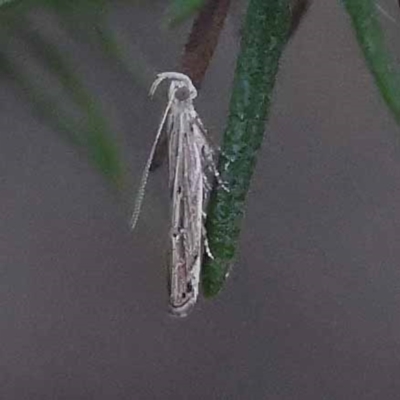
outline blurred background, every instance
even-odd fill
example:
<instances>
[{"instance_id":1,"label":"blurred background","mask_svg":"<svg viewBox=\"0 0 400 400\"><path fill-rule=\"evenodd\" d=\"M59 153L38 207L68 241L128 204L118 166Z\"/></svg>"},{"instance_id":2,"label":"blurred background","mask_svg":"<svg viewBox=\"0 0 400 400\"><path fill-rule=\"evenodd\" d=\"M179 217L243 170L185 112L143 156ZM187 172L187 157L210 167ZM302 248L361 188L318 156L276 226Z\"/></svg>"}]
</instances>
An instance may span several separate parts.
<instances>
[{"instance_id":1,"label":"blurred background","mask_svg":"<svg viewBox=\"0 0 400 400\"><path fill-rule=\"evenodd\" d=\"M56 12L49 9L35 8L30 13L6 11L1 15L0 131L2 139L0 149L0 398L9 400L212 399L266 399L270 400L399 399L400 354L400 153L397 140L400 130L381 99L362 58L347 16L339 1L314 2L283 57L275 91L274 105L249 196L236 264L222 293L213 300L202 300L187 319L177 320L167 315L166 258L169 201L165 166L151 174L139 224L134 232L129 231L128 220L143 167L146 162L164 104L162 95L151 101L146 93L157 72L176 69L191 25L189 20L171 29L166 27L166 1L115 1L106 10L99 8L102 30L93 21L93 7ZM237 0L231 9L196 105L214 140L218 142L226 120L231 84L239 45L242 15L246 5ZM382 16L390 47L399 56L400 13L396 1L378 0L395 20ZM67 59L74 74L61 70L56 57ZM96 117L97 125L84 124L84 111ZM109 144L101 133L111 132L118 147ZM86 150L88 142L105 146L99 149ZM76 75L86 84L84 91L76 81ZM123 197L114 189L123 185Z\"/></svg>"}]
</instances>

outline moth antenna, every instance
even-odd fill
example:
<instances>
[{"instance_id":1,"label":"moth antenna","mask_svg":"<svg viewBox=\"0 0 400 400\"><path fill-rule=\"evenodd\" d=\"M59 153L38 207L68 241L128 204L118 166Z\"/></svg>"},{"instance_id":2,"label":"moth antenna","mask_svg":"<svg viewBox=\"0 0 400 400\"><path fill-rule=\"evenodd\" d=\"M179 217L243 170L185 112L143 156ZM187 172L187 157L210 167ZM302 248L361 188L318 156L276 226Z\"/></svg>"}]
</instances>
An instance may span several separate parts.
<instances>
[{"instance_id":1,"label":"moth antenna","mask_svg":"<svg viewBox=\"0 0 400 400\"><path fill-rule=\"evenodd\" d=\"M153 82L149 91L150 96L152 97L160 84L166 77L165 78L164 74L160 73L159 75L158 73L156 80Z\"/></svg>"},{"instance_id":2,"label":"moth antenna","mask_svg":"<svg viewBox=\"0 0 400 400\"><path fill-rule=\"evenodd\" d=\"M150 95L153 96L157 88L160 84L163 81L167 79L174 81L176 81L183 82L189 89L193 94L194 99L197 95L197 91L192 82L190 78L186 75L181 73L175 72L164 72L158 74L156 79L153 83L150 89Z\"/></svg>"},{"instance_id":3,"label":"moth antenna","mask_svg":"<svg viewBox=\"0 0 400 400\"><path fill-rule=\"evenodd\" d=\"M172 106L173 98L171 98L168 103L158 128L157 134L152 146L151 151L146 163L142 176L136 198L133 213L130 222L131 229L134 230L139 218L140 213L145 193L145 190L148 179L149 174L151 165L153 160L156 148L161 135L162 130L171 107ZM152 89L154 85L155 87L153 94L161 80L158 79L152 84Z\"/></svg>"},{"instance_id":4,"label":"moth antenna","mask_svg":"<svg viewBox=\"0 0 400 400\"><path fill-rule=\"evenodd\" d=\"M130 223L131 228L133 231L138 221L144 197L149 174L157 145L161 135L162 130L175 97L171 96L160 123L158 129L151 151L145 166L136 198L133 212ZM183 81L197 93L189 77L181 73L169 72L165 72L157 75L156 80L152 84L149 92L150 96L153 96L161 82L167 79Z\"/></svg>"}]
</instances>

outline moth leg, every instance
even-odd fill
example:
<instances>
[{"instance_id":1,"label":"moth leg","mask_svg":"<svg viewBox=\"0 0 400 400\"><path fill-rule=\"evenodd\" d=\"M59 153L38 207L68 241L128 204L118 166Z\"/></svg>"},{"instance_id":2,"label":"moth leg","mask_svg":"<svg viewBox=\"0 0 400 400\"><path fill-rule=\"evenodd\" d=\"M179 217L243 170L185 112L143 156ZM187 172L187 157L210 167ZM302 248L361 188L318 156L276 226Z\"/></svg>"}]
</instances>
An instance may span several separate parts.
<instances>
[{"instance_id":1,"label":"moth leg","mask_svg":"<svg viewBox=\"0 0 400 400\"><path fill-rule=\"evenodd\" d=\"M215 151L220 155L218 156L225 158L227 162L224 163L224 168L225 172L229 167L230 165L234 160L234 158L230 156L228 156L226 152L220 149L222 148L218 147Z\"/></svg>"},{"instance_id":2,"label":"moth leg","mask_svg":"<svg viewBox=\"0 0 400 400\"><path fill-rule=\"evenodd\" d=\"M225 191L229 192L229 190L223 181L216 165L214 157L215 152L214 147L210 144L210 140L201 120L196 113L192 118L192 126L198 128L202 134L202 143L200 149L200 151L204 160L205 166L214 176L219 186L221 186Z\"/></svg>"},{"instance_id":3,"label":"moth leg","mask_svg":"<svg viewBox=\"0 0 400 400\"><path fill-rule=\"evenodd\" d=\"M203 156L206 162L206 166L208 170L212 173L216 180L219 186L223 188L226 192L229 192L229 190L225 183L222 179L215 162L212 156L212 154L206 151L203 151ZM209 185L209 182L206 183Z\"/></svg>"},{"instance_id":4,"label":"moth leg","mask_svg":"<svg viewBox=\"0 0 400 400\"><path fill-rule=\"evenodd\" d=\"M202 236L204 249L206 254L210 259L214 259L214 257L211 251L208 240L206 232L205 224L206 216L207 218L207 214L203 209L202 214Z\"/></svg>"},{"instance_id":5,"label":"moth leg","mask_svg":"<svg viewBox=\"0 0 400 400\"><path fill-rule=\"evenodd\" d=\"M203 239L203 240L205 252L210 259L214 260L214 257L209 246L209 244L205 230L204 228Z\"/></svg>"},{"instance_id":6,"label":"moth leg","mask_svg":"<svg viewBox=\"0 0 400 400\"><path fill-rule=\"evenodd\" d=\"M205 189L205 194L209 193L211 191L212 187L212 186L209 181L209 180L205 174L203 176L203 182Z\"/></svg>"}]
</instances>

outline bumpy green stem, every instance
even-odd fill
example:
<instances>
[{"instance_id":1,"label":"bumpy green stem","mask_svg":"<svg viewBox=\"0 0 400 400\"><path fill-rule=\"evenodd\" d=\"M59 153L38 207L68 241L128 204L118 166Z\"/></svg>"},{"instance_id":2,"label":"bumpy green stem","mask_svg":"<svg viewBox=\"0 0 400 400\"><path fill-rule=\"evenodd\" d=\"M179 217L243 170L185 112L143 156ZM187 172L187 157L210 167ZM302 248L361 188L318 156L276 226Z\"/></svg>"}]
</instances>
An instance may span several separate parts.
<instances>
[{"instance_id":1,"label":"bumpy green stem","mask_svg":"<svg viewBox=\"0 0 400 400\"><path fill-rule=\"evenodd\" d=\"M245 205L245 200L255 165L257 152L263 140L266 120L270 106L273 89L281 55L287 41L290 28L290 0L250 0L243 33L240 53L238 57L230 106L230 111L226 130L224 134L219 170L229 190L227 192L222 186L216 189L211 198L207 223L207 230L210 247L215 260L206 259L203 268L203 291L206 296L215 295L221 288L230 265L234 257Z\"/></svg>"}]
</instances>

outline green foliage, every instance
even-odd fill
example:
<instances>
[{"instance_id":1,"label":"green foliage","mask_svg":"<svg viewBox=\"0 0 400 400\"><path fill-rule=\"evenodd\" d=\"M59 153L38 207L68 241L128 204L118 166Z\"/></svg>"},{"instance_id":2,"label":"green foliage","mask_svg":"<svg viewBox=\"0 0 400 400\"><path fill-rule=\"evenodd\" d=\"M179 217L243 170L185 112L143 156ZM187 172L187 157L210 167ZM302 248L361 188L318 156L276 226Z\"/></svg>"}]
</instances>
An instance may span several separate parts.
<instances>
[{"instance_id":1,"label":"green foliage","mask_svg":"<svg viewBox=\"0 0 400 400\"><path fill-rule=\"evenodd\" d=\"M235 255L245 203L246 197L255 165L257 153L264 137L265 124L270 108L274 85L281 55L289 37L290 25L290 16L289 0L250 0L243 33L240 52L237 61L227 126L224 134L219 168L223 181L227 184L229 191L220 186L211 197L207 223L208 238L214 259L207 259L203 266L202 273L203 291L206 296L213 296L220 291Z\"/></svg>"},{"instance_id":2,"label":"green foliage","mask_svg":"<svg viewBox=\"0 0 400 400\"><path fill-rule=\"evenodd\" d=\"M14 0L0 0L0 7L8 3L10 3Z\"/></svg>"},{"instance_id":3,"label":"green foliage","mask_svg":"<svg viewBox=\"0 0 400 400\"><path fill-rule=\"evenodd\" d=\"M400 123L400 76L399 72L394 66L389 52L386 45L384 35L377 15L376 0L343 0L344 4L351 19L352 23L357 39L366 61L367 65L371 72L375 80L377 86L386 104L393 114L398 123Z\"/></svg>"},{"instance_id":4,"label":"green foliage","mask_svg":"<svg viewBox=\"0 0 400 400\"><path fill-rule=\"evenodd\" d=\"M68 57L46 39L37 28L32 26L27 15L32 6L39 4L47 10L70 18L74 13L81 18L85 15L91 14L91 21L86 21L91 25L97 21L99 25L101 21L99 17L105 9L105 1L85 0L62 1L54 0L27 1L15 1L0 9L0 30L2 46L0 53L0 71L13 80L16 85L26 95L38 117L57 131L72 144L87 156L89 161L117 188L122 188L123 182L123 168L115 136L94 95L87 90L84 83L74 70ZM65 110L65 105L53 94L51 89L42 87L32 74L16 62L15 52L10 41L15 37L21 40L23 45L50 74L58 80L67 97L78 110L81 117L74 119Z\"/></svg>"},{"instance_id":5,"label":"green foliage","mask_svg":"<svg viewBox=\"0 0 400 400\"><path fill-rule=\"evenodd\" d=\"M172 26L177 24L190 17L200 9L204 3L205 0L172 0L169 11L169 22Z\"/></svg>"},{"instance_id":6,"label":"green foliage","mask_svg":"<svg viewBox=\"0 0 400 400\"><path fill-rule=\"evenodd\" d=\"M208 239L215 258L205 261L202 272L203 289L206 296L212 296L218 293L222 287L231 263L235 255L246 196L255 164L256 154L262 140L264 127L280 55L285 43L286 14L284 10L290 5L284 0L250 0L240 53L238 58L228 120L222 147L222 155L219 168L222 173L222 177L229 187L229 193L220 188L215 191L211 200L207 223ZM393 67L390 55L386 47L383 33L377 15L375 0L343 0L352 22L355 33L368 66L384 100L396 119L400 124L400 74Z\"/></svg>"}]
</instances>

